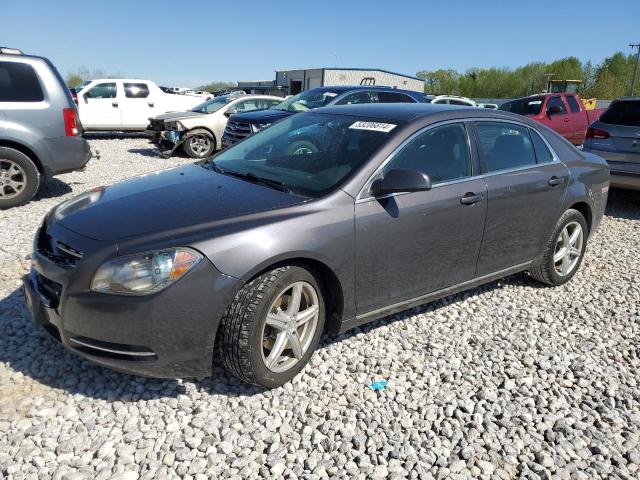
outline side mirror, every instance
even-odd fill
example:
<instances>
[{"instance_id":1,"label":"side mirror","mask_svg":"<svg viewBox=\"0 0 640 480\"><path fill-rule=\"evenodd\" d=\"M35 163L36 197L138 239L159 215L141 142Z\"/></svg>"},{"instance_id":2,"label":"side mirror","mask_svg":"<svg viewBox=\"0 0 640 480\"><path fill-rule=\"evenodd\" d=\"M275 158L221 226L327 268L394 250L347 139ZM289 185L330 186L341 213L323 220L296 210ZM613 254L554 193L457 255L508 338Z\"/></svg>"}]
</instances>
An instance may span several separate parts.
<instances>
[{"instance_id":1,"label":"side mirror","mask_svg":"<svg viewBox=\"0 0 640 480\"><path fill-rule=\"evenodd\" d=\"M224 115L228 117L236 113L238 113L237 112L236 108L232 107L225 111Z\"/></svg>"},{"instance_id":2,"label":"side mirror","mask_svg":"<svg viewBox=\"0 0 640 480\"><path fill-rule=\"evenodd\" d=\"M83 98L85 103L88 103L88 100L90 97L88 92L87 91L84 95L83 93Z\"/></svg>"},{"instance_id":3,"label":"side mirror","mask_svg":"<svg viewBox=\"0 0 640 480\"><path fill-rule=\"evenodd\" d=\"M370 191L373 196L379 196L401 192L408 192L425 191L431 189L431 182L428 176L424 173L414 170L394 169L389 171L381 178L377 179L372 183Z\"/></svg>"},{"instance_id":4,"label":"side mirror","mask_svg":"<svg viewBox=\"0 0 640 480\"><path fill-rule=\"evenodd\" d=\"M555 115L563 113L563 109L559 106L555 105L556 106L551 106L547 108L546 112L548 117Z\"/></svg>"}]
</instances>

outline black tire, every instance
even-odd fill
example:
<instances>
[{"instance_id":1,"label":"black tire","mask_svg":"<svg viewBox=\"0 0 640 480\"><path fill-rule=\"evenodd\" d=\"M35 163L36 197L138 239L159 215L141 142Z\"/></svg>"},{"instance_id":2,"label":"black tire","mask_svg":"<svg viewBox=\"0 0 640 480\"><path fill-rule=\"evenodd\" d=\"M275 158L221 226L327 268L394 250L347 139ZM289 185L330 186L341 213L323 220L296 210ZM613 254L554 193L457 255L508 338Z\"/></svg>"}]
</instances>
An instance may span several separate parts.
<instances>
[{"instance_id":1,"label":"black tire","mask_svg":"<svg viewBox=\"0 0 640 480\"><path fill-rule=\"evenodd\" d=\"M216 141L212 134L206 130L198 129L187 133L183 144L185 152L192 158L201 159L211 156L216 147ZM203 149L203 142L207 142L207 147Z\"/></svg>"},{"instance_id":2,"label":"black tire","mask_svg":"<svg viewBox=\"0 0 640 480\"><path fill-rule=\"evenodd\" d=\"M27 203L31 200L38 190L41 180L41 176L35 163L25 154L17 150L7 147L0 147L0 209L6 209L22 205ZM8 180L19 180L24 181L24 186L17 190L3 184ZM6 177L3 175L10 175L9 170L9 165L16 165L22 171L17 175Z\"/></svg>"},{"instance_id":3,"label":"black tire","mask_svg":"<svg viewBox=\"0 0 640 480\"><path fill-rule=\"evenodd\" d=\"M308 140L297 140L288 145L285 150L285 155L298 155L318 153L318 149L315 144Z\"/></svg>"},{"instance_id":4,"label":"black tire","mask_svg":"<svg viewBox=\"0 0 640 480\"><path fill-rule=\"evenodd\" d=\"M583 259L587 244L588 228L585 218L579 211L572 209L568 209L559 219L553 234L545 246L541 260L533 267L529 271L530 275L539 282L553 286L559 286L569 281L579 269ZM561 234L565 227L573 222L577 222L581 226L583 233L583 239L577 263L569 273L565 275L561 275L556 271L554 257L556 245Z\"/></svg>"},{"instance_id":5,"label":"black tire","mask_svg":"<svg viewBox=\"0 0 640 480\"><path fill-rule=\"evenodd\" d=\"M259 276L247 283L236 295L221 322L217 336L217 346L219 357L228 371L245 382L268 388L275 388L288 382L298 374L308 362L316 348L324 328L325 316L325 308L322 292L314 275L306 269L296 265L289 265L280 267ZM295 282L306 282L315 288L318 299L319 313L316 328L308 348L298 362L288 370L278 373L268 369L263 358L262 333L267 314L272 304L283 289Z\"/></svg>"}]
</instances>

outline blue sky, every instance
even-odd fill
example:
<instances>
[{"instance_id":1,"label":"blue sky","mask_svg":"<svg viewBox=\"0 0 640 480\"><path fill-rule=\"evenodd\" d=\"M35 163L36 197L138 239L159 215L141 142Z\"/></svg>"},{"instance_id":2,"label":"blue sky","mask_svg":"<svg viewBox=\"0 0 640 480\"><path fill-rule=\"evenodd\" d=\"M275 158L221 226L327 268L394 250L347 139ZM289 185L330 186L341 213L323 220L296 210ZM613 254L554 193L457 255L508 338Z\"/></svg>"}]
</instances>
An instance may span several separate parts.
<instances>
[{"instance_id":1,"label":"blue sky","mask_svg":"<svg viewBox=\"0 0 640 480\"><path fill-rule=\"evenodd\" d=\"M629 42L640 42L640 0L542 0L396 1L392 2L276 0L267 1L213 2L183 0L74 2L58 1L0 0L0 44L51 58L63 75L82 66L151 79L163 84L194 86L213 80L243 80L274 79L276 69L307 67L372 67L413 74L420 70L451 68L463 71L469 67L516 66L533 61L548 61L570 55L598 62L618 49L630 54Z\"/></svg>"}]
</instances>

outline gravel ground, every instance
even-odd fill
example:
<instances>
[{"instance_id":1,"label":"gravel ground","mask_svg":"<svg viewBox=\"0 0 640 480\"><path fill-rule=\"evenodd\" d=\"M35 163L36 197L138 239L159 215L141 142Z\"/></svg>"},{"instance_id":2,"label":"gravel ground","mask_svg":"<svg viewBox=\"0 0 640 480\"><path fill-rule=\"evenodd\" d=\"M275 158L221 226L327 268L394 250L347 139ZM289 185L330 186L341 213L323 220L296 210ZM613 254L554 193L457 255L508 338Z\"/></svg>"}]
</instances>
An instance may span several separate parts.
<instances>
[{"instance_id":1,"label":"gravel ground","mask_svg":"<svg viewBox=\"0 0 640 480\"><path fill-rule=\"evenodd\" d=\"M185 158L158 159L142 138L103 138L90 141L102 154L84 172L60 176L37 200L24 207L0 213L0 477L17 479L256 478L534 478L638 478L640 474L640 257L640 193L612 191L606 217L589 246L584 265L572 282L560 288L542 288L523 274L387 318L335 338L326 338L308 366L292 383L270 392L248 387L217 369L213 378L202 381L162 381L124 375L91 364L63 350L48 335L32 327L19 290L19 277L28 271L32 235L47 210L72 194L129 176L189 161ZM383 378L390 382L382 391L371 391L367 385Z\"/></svg>"}]
</instances>

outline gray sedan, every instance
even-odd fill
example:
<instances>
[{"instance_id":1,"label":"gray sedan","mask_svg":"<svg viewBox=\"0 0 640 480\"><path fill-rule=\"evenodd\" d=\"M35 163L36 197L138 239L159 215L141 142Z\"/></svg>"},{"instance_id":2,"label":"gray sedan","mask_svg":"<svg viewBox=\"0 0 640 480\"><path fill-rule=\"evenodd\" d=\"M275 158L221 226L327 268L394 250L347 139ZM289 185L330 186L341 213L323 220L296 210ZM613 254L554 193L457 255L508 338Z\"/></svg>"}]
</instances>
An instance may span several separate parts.
<instances>
[{"instance_id":1,"label":"gray sedan","mask_svg":"<svg viewBox=\"0 0 640 480\"><path fill-rule=\"evenodd\" d=\"M598 120L589 127L583 147L584 151L590 152L601 156L607 160L611 171L611 186L616 187L640 190L640 98L626 97L614 101Z\"/></svg>"},{"instance_id":2,"label":"gray sedan","mask_svg":"<svg viewBox=\"0 0 640 480\"><path fill-rule=\"evenodd\" d=\"M26 299L36 322L72 351L105 366L133 373L163 377L200 377L210 375L215 357L242 380L267 387L281 386L305 367L324 332L341 332L384 316L524 270L543 284L560 285L570 280L581 264L587 243L603 216L609 184L608 168L602 158L579 151L548 128L522 117L504 112L439 105L389 104L331 107L291 116L205 161L152 174L91 191L62 204L48 214L35 237L32 270L24 282Z\"/></svg>"}]
</instances>

